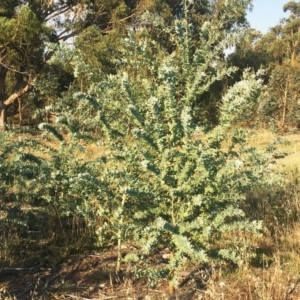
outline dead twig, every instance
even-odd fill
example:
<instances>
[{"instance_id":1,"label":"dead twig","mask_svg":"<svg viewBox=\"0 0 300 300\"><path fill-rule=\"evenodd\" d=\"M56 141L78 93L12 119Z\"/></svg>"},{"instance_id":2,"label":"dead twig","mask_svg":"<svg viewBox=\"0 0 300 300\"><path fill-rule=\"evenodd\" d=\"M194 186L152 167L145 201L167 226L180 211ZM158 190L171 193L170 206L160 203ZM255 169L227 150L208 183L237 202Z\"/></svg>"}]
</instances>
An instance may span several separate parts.
<instances>
[{"instance_id":1,"label":"dead twig","mask_svg":"<svg viewBox=\"0 0 300 300\"><path fill-rule=\"evenodd\" d=\"M89 298L88 298L77 296L72 295L70 294L65 295L67 296L74 299L79 300L100 300L100 299L92 298L93 299ZM102 297L101 296L101 300L102 300L115 299L120 297L118 296L104 296L106 297Z\"/></svg>"}]
</instances>

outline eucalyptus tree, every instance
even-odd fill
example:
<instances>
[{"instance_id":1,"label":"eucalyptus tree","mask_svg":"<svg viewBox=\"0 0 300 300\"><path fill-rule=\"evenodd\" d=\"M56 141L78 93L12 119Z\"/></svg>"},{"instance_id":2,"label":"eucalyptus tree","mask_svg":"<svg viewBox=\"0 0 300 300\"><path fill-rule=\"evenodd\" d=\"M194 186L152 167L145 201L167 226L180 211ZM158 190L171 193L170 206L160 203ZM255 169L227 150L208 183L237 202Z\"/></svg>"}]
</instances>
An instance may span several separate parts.
<instances>
[{"instance_id":1,"label":"eucalyptus tree","mask_svg":"<svg viewBox=\"0 0 300 300\"><path fill-rule=\"evenodd\" d=\"M270 29L268 33L261 37L255 46L258 53L264 53L266 60L264 66L269 69L268 84L269 82L268 94L261 105L260 111L265 120L273 120L273 124L278 128L283 130L286 124L295 125L299 122L300 114L298 97L299 91L299 84L300 50L300 2L291 1L284 5L283 10L290 13L289 17L282 19L278 25Z\"/></svg>"},{"instance_id":2,"label":"eucalyptus tree","mask_svg":"<svg viewBox=\"0 0 300 300\"><path fill-rule=\"evenodd\" d=\"M5 0L0 2L0 121L0 125L3 129L7 121L7 111L10 106L29 92L30 92L41 77L48 70L47 62L53 52L48 51L47 43L57 43L68 40L76 36L85 28L94 24L103 32L119 28L130 21L135 15L140 14L143 10L148 8L146 1L116 1L98 0L94 1L78 0L73 1L61 0L17 0L9 1Z\"/></svg>"},{"instance_id":3,"label":"eucalyptus tree","mask_svg":"<svg viewBox=\"0 0 300 300\"><path fill-rule=\"evenodd\" d=\"M0 126L4 127L7 121L7 110L12 104L21 99L32 90L36 83L47 70L47 62L52 52L47 51L47 42L57 43L61 41L70 40L92 25L105 35L118 32L125 33L128 27L132 29L145 27L150 34L170 51L174 51L173 44L169 37L170 32L166 30L173 20L182 18L183 14L182 3L178 0L174 1L150 0L137 1L119 0L115 1L101 0L77 0L73 1L61 0L14 0L10 1L6 0L0 2L0 95ZM191 27L195 34L205 20L214 18L218 23L221 30L233 28L242 22L245 16L245 7L249 5L250 0L238 1L231 0L226 2L220 0L216 1L190 1L191 15ZM112 71L112 65L110 61L108 71Z\"/></svg>"},{"instance_id":4,"label":"eucalyptus tree","mask_svg":"<svg viewBox=\"0 0 300 300\"><path fill-rule=\"evenodd\" d=\"M257 45L260 41L262 34L258 31L252 28L245 28L241 33L241 35L237 42L235 46L234 52L228 55L227 60L228 64L235 66L239 68L238 72L234 76L234 81L239 80L242 76L244 69L249 68L253 69L256 73L261 67L266 67L268 62L268 56L265 52L261 51Z\"/></svg>"},{"instance_id":5,"label":"eucalyptus tree","mask_svg":"<svg viewBox=\"0 0 300 300\"><path fill-rule=\"evenodd\" d=\"M279 128L283 130L286 124L294 126L299 124L299 120L300 116L298 96L299 92L299 77L300 47L299 43L300 33L300 3L295 1L290 1L283 6L284 12L290 12L289 16L280 20L279 24L271 28L267 33L263 35L253 29L246 29L238 41L236 45L234 53L230 55L227 60L230 65L239 67L239 71L229 80L232 82L239 80L244 68L248 67L257 71L262 66L265 70L264 81L268 87L256 113L257 120L266 123L275 128Z\"/></svg>"}]
</instances>

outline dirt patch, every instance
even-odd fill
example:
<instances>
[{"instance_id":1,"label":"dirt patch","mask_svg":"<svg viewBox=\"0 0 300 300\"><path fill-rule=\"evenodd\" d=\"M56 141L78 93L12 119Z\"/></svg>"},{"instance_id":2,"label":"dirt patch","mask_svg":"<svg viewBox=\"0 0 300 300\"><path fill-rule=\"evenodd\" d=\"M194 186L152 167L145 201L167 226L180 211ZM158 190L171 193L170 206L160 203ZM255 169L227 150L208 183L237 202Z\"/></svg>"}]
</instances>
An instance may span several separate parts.
<instances>
[{"instance_id":1,"label":"dirt patch","mask_svg":"<svg viewBox=\"0 0 300 300\"><path fill-rule=\"evenodd\" d=\"M191 269L182 271L180 278L181 285L177 293L171 296L167 296L168 284L167 280L162 281L155 287L150 287L150 282L146 279L134 279L134 272L128 271L128 265L123 266L127 268L117 273L115 272L116 258L115 250L101 253L95 252L83 255L72 255L65 262L58 265L53 265L46 263L34 266L3 268L0 273L0 286L2 291L6 291L11 297L6 299L18 299L16 300L34 299L141 299L199 299L198 293L204 286L201 271L196 272Z\"/></svg>"}]
</instances>

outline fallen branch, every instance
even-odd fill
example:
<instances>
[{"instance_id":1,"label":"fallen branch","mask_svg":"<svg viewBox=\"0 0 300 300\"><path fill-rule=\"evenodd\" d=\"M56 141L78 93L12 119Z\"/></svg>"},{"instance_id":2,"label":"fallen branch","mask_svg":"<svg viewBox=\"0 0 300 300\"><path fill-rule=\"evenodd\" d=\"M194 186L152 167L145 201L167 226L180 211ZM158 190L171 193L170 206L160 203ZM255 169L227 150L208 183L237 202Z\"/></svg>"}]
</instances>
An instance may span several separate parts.
<instances>
[{"instance_id":1,"label":"fallen branch","mask_svg":"<svg viewBox=\"0 0 300 300\"><path fill-rule=\"evenodd\" d=\"M300 282L300 276L296 281L292 287L287 293L289 295L291 295L295 290L297 286Z\"/></svg>"},{"instance_id":2,"label":"fallen branch","mask_svg":"<svg viewBox=\"0 0 300 300\"><path fill-rule=\"evenodd\" d=\"M92 298L79 297L81 296L75 296L70 294L66 294L66 296L67 296L74 299L81 300L100 300L98 297L98 299L94 298L90 299ZM102 300L115 299L120 297L118 296L104 296L106 297L101 297L101 300Z\"/></svg>"},{"instance_id":3,"label":"fallen branch","mask_svg":"<svg viewBox=\"0 0 300 300\"><path fill-rule=\"evenodd\" d=\"M20 271L31 270L35 268L38 268L36 267L29 267L25 268L2 268L0 269L0 273L3 271Z\"/></svg>"}]
</instances>

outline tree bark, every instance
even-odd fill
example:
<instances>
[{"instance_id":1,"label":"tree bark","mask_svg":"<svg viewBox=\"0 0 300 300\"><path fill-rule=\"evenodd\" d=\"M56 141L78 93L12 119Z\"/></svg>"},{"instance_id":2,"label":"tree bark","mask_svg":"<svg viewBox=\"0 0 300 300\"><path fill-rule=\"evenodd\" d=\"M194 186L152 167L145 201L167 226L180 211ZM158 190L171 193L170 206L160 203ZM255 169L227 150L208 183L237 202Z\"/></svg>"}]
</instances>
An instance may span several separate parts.
<instances>
[{"instance_id":1,"label":"tree bark","mask_svg":"<svg viewBox=\"0 0 300 300\"><path fill-rule=\"evenodd\" d=\"M282 116L281 127L283 131L284 129L286 114L287 103L288 93L288 83L289 77L288 77L285 87L284 91L283 104L283 109Z\"/></svg>"},{"instance_id":2,"label":"tree bark","mask_svg":"<svg viewBox=\"0 0 300 300\"><path fill-rule=\"evenodd\" d=\"M28 80L27 84L22 87L23 83L24 83L23 78L24 77L17 76L17 82L14 88L14 92L7 98L6 99L5 88L5 81L6 77L7 69L0 65L0 128L5 128L7 123L7 110L10 105L30 91L33 87L35 83L40 77L43 73L47 65L46 62L32 80ZM50 52L46 54L46 60L50 59L54 52Z\"/></svg>"},{"instance_id":3,"label":"tree bark","mask_svg":"<svg viewBox=\"0 0 300 300\"><path fill-rule=\"evenodd\" d=\"M1 64L0 67L0 129L6 129L7 117L7 107L4 102L6 98L6 88L5 83L6 75L8 70L4 67Z\"/></svg>"},{"instance_id":4,"label":"tree bark","mask_svg":"<svg viewBox=\"0 0 300 300\"><path fill-rule=\"evenodd\" d=\"M5 105L8 106L10 105L20 97L21 97L31 90L33 86L35 81L36 81L36 77L35 80L27 84L26 85L25 87L11 94L4 102Z\"/></svg>"},{"instance_id":5,"label":"tree bark","mask_svg":"<svg viewBox=\"0 0 300 300\"><path fill-rule=\"evenodd\" d=\"M22 102L22 98L18 98L18 103L19 119L19 125L22 126L23 124L23 113Z\"/></svg>"},{"instance_id":6,"label":"tree bark","mask_svg":"<svg viewBox=\"0 0 300 300\"><path fill-rule=\"evenodd\" d=\"M8 107L2 102L4 101L0 101L0 130L6 130L7 128L7 111Z\"/></svg>"}]
</instances>

